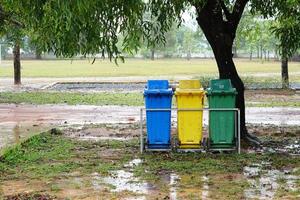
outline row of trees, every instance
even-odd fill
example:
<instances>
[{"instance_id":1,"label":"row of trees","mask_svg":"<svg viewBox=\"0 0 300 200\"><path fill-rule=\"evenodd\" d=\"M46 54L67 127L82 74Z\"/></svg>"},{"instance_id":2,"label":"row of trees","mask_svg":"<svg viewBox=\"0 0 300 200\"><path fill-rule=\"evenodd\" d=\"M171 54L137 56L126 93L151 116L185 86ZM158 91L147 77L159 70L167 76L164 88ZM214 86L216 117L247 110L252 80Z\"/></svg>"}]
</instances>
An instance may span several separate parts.
<instances>
[{"instance_id":1,"label":"row of trees","mask_svg":"<svg viewBox=\"0 0 300 200\"><path fill-rule=\"evenodd\" d=\"M245 116L244 85L237 71L233 60L235 45L235 41L241 19L248 3L249 3L249 13L256 18L273 19L275 25L272 29L279 42L279 50L283 65L287 65L288 58L293 55L300 45L300 0L224 0L125 0L104 0L87 1L83 0L63 1L46 0L42 1L32 0L11 0L0 2L0 26L1 32L10 33L6 26L13 26L27 35L34 38L35 43L39 49L45 52L52 51L56 56L72 57L78 54L84 55L100 53L110 59L123 58L122 52L136 52L144 45L153 50L159 43L166 44L166 35L172 29L174 24L182 22L182 13L193 7L196 11L196 20L211 48L216 60L220 78L230 79L238 92L236 99L236 106L241 112L241 131L243 139L258 144L257 138L249 134L246 129ZM249 25L253 22L245 22Z\"/></svg>"}]
</instances>

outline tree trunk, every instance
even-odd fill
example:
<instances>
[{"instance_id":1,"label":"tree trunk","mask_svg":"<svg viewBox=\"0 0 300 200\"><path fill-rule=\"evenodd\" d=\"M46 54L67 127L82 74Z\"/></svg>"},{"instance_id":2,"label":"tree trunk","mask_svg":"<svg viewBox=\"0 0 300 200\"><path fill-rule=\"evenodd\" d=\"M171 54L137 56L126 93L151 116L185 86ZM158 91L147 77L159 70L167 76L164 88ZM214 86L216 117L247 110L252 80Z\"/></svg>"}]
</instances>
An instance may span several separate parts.
<instances>
[{"instance_id":1,"label":"tree trunk","mask_svg":"<svg viewBox=\"0 0 300 200\"><path fill-rule=\"evenodd\" d=\"M14 61L14 84L16 85L20 85L21 83L21 70L20 53L20 45L17 43L15 43L13 51Z\"/></svg>"},{"instance_id":2,"label":"tree trunk","mask_svg":"<svg viewBox=\"0 0 300 200\"><path fill-rule=\"evenodd\" d=\"M288 58L282 58L281 64L281 68L282 84L282 88L284 89L288 89L289 87L289 82L288 67Z\"/></svg>"},{"instance_id":3,"label":"tree trunk","mask_svg":"<svg viewBox=\"0 0 300 200\"><path fill-rule=\"evenodd\" d=\"M237 48L235 44L233 46L232 53L233 51L233 56L234 58L238 58Z\"/></svg>"},{"instance_id":4,"label":"tree trunk","mask_svg":"<svg viewBox=\"0 0 300 200\"><path fill-rule=\"evenodd\" d=\"M229 13L229 10L226 9L225 5L220 5L220 1L216 0L208 0L204 7L200 5L196 6L198 16L197 21L212 48L217 64L219 72L219 77L222 79L230 79L233 85L236 89L238 93L236 97L236 107L240 109L241 117L240 123L241 133L242 138L246 139L250 142L252 140L249 135L246 128L245 113L244 84L239 76L234 63L233 60L232 48L236 33L237 28L244 9L248 1L246 0L237 0L232 13ZM255 139L254 139L253 143L260 143ZM224 16L223 13L225 13L227 20L224 20Z\"/></svg>"},{"instance_id":5,"label":"tree trunk","mask_svg":"<svg viewBox=\"0 0 300 200\"><path fill-rule=\"evenodd\" d=\"M250 61L252 61L253 51L251 46L250 53L250 59L249 57Z\"/></svg>"},{"instance_id":6,"label":"tree trunk","mask_svg":"<svg viewBox=\"0 0 300 200\"><path fill-rule=\"evenodd\" d=\"M155 58L155 50L153 49L151 49L151 60L154 60Z\"/></svg>"},{"instance_id":7,"label":"tree trunk","mask_svg":"<svg viewBox=\"0 0 300 200\"><path fill-rule=\"evenodd\" d=\"M187 57L186 57L188 61L191 59L191 52L192 51L188 50L187 55Z\"/></svg>"},{"instance_id":8,"label":"tree trunk","mask_svg":"<svg viewBox=\"0 0 300 200\"><path fill-rule=\"evenodd\" d=\"M37 48L35 51L35 56L37 60L41 60L42 58L41 53Z\"/></svg>"}]
</instances>

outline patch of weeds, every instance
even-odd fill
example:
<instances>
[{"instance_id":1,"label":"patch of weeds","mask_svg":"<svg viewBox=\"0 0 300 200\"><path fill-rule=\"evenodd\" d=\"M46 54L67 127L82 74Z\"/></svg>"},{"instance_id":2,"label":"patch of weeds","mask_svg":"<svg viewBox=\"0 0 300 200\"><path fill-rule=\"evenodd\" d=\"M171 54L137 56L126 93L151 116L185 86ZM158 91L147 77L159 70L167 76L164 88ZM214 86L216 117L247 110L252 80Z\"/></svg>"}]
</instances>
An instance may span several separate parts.
<instances>
[{"instance_id":1,"label":"patch of weeds","mask_svg":"<svg viewBox=\"0 0 300 200\"><path fill-rule=\"evenodd\" d=\"M300 167L299 167L291 174L295 175L300 176Z\"/></svg>"},{"instance_id":2,"label":"patch of weeds","mask_svg":"<svg viewBox=\"0 0 300 200\"><path fill-rule=\"evenodd\" d=\"M52 185L51 184L50 190L54 192L57 192L61 190L60 186L56 184Z\"/></svg>"},{"instance_id":3,"label":"patch of weeds","mask_svg":"<svg viewBox=\"0 0 300 200\"><path fill-rule=\"evenodd\" d=\"M236 178L234 174L228 174L224 175L214 175L210 176L211 180L209 182L210 193L210 197L213 199L242 199L244 198L243 193L245 189L249 187L249 185L246 179L241 177L237 177Z\"/></svg>"},{"instance_id":4,"label":"patch of weeds","mask_svg":"<svg viewBox=\"0 0 300 200\"><path fill-rule=\"evenodd\" d=\"M42 176L51 176L56 174L62 171L67 172L77 167L78 165L69 161L72 156L71 151L74 146L71 140L60 136L55 136L48 133L41 133L43 134L36 135L32 137L18 145L9 148L4 151L0 158L0 174L8 173L11 175L15 176L19 175L23 172L27 172L29 176L37 177ZM10 169L7 172L6 169Z\"/></svg>"},{"instance_id":5,"label":"patch of weeds","mask_svg":"<svg viewBox=\"0 0 300 200\"><path fill-rule=\"evenodd\" d=\"M109 170L121 168L124 163L131 159L132 156L131 151L137 144L136 140L127 142L113 141L103 141L97 142L79 141L73 140L62 135L54 135L49 132L34 136L20 144L6 149L0 158L0 171L1 179L28 177L29 178L51 178L66 174L76 170L84 174L96 172L106 174ZM112 155L105 157L107 151L112 151Z\"/></svg>"},{"instance_id":6,"label":"patch of weeds","mask_svg":"<svg viewBox=\"0 0 300 200\"><path fill-rule=\"evenodd\" d=\"M25 193L23 194L14 195L10 196L7 196L3 199L8 200L54 200L58 198L51 196L47 194L43 194L29 193Z\"/></svg>"}]
</instances>

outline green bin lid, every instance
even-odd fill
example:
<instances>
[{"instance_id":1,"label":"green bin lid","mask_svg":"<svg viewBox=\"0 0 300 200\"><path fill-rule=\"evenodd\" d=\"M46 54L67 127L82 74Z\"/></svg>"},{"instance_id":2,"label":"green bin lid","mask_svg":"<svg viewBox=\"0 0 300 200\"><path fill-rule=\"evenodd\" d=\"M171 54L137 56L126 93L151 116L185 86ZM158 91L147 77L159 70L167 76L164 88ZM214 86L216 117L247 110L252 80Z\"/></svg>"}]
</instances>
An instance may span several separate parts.
<instances>
[{"instance_id":1,"label":"green bin lid","mask_svg":"<svg viewBox=\"0 0 300 200\"><path fill-rule=\"evenodd\" d=\"M228 90L232 89L231 80L229 79L218 79L214 80L211 80L209 85L212 90Z\"/></svg>"},{"instance_id":2,"label":"green bin lid","mask_svg":"<svg viewBox=\"0 0 300 200\"><path fill-rule=\"evenodd\" d=\"M207 90L207 95L211 95L213 94L218 95L222 95L229 94L236 95L237 93L236 89L232 87L231 80L229 79L217 79L215 80L211 80L209 86L210 86Z\"/></svg>"}]
</instances>

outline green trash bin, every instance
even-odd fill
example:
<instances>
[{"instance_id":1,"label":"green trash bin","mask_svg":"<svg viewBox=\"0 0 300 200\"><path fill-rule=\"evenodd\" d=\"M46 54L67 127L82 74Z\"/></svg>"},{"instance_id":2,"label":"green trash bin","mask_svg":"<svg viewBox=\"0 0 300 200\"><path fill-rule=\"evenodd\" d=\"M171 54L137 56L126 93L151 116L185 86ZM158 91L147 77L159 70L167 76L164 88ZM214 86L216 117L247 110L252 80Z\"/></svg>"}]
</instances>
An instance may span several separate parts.
<instances>
[{"instance_id":1,"label":"green trash bin","mask_svg":"<svg viewBox=\"0 0 300 200\"><path fill-rule=\"evenodd\" d=\"M235 111L209 111L209 149L229 149L234 148L236 143L235 140ZM235 99L237 94L236 89L232 87L230 79L218 79L216 80L211 80L209 86L207 90L207 95L209 104L209 108L235 108Z\"/></svg>"}]
</instances>

